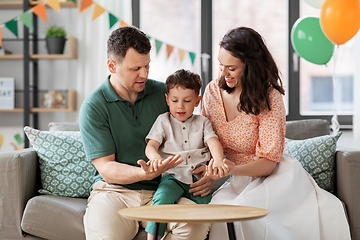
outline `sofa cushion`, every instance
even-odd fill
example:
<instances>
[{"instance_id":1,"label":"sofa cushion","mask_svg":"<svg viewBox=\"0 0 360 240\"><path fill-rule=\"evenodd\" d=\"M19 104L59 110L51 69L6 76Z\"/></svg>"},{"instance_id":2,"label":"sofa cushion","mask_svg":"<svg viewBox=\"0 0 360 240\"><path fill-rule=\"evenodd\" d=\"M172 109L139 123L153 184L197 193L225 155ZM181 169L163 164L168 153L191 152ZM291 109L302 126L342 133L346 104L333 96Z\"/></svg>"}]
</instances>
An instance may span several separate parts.
<instances>
[{"instance_id":1,"label":"sofa cushion","mask_svg":"<svg viewBox=\"0 0 360 240\"><path fill-rule=\"evenodd\" d=\"M287 121L286 124L286 133L285 137L291 139L299 140L316 137L324 135L329 135L330 133L330 126L328 121L327 120L319 119L309 119L305 120L301 120Z\"/></svg>"},{"instance_id":2,"label":"sofa cushion","mask_svg":"<svg viewBox=\"0 0 360 240\"><path fill-rule=\"evenodd\" d=\"M24 130L31 144L39 156L42 189L38 190L42 194L47 194L72 197L88 197L90 192L89 188L92 184L95 168L92 163L93 162L87 160L85 154L79 131L42 131L25 126Z\"/></svg>"},{"instance_id":3,"label":"sofa cushion","mask_svg":"<svg viewBox=\"0 0 360 240\"><path fill-rule=\"evenodd\" d=\"M79 124L78 122L51 122L53 123L49 123L49 131L80 131Z\"/></svg>"},{"instance_id":4,"label":"sofa cushion","mask_svg":"<svg viewBox=\"0 0 360 240\"><path fill-rule=\"evenodd\" d=\"M335 135L326 135L318 137L301 140L294 140L286 138L286 143L285 147L284 152L296 158L301 164L304 168L314 179L317 182L318 186L328 191L333 193L335 188L334 184L335 170L335 156L337 140L338 140L342 133L340 132Z\"/></svg>"},{"instance_id":5,"label":"sofa cushion","mask_svg":"<svg viewBox=\"0 0 360 240\"><path fill-rule=\"evenodd\" d=\"M41 195L32 198L27 202L21 223L22 230L32 235L47 239L65 239L63 240L75 239L80 240L85 238L83 223L83 217L85 212L87 201L86 199L45 195Z\"/></svg>"}]
</instances>

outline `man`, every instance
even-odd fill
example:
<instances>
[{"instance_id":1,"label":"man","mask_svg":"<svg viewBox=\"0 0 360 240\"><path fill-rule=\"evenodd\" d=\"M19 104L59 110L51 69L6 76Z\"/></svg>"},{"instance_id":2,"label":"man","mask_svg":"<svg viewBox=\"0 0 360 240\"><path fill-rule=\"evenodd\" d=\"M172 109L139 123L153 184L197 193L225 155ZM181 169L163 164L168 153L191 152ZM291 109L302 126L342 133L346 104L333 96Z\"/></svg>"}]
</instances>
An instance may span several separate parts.
<instances>
[{"instance_id":1,"label":"man","mask_svg":"<svg viewBox=\"0 0 360 240\"><path fill-rule=\"evenodd\" d=\"M145 138L158 115L168 111L165 99L165 87L163 83L148 79L151 46L149 40L145 34L136 28L127 26L113 31L108 40L107 64L110 74L106 81L83 101L80 111L80 128L87 158L92 160L97 171L94 176L94 183L84 218L85 233L87 239L132 239L137 233L140 225L145 228L146 223L126 219L118 214L118 210L124 208L151 204L153 195L159 183L161 173L180 164L182 160L178 157L170 157L158 167L158 171L152 172L146 162L145 149L146 145ZM168 224L168 234L165 239L205 239L210 224L182 224ZM191 192L195 195L209 195L212 185L212 180L204 177L192 185ZM190 200L183 198L178 202L191 204ZM197 169L196 173L201 173L204 169Z\"/></svg>"}]
</instances>

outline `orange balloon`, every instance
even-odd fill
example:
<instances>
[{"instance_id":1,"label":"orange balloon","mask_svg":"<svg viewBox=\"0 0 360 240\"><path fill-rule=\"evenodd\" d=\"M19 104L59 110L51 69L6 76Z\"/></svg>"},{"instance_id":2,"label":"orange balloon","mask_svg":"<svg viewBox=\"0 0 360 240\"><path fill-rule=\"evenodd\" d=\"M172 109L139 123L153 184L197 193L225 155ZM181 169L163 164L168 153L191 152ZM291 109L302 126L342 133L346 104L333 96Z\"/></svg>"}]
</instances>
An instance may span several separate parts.
<instances>
[{"instance_id":1,"label":"orange balloon","mask_svg":"<svg viewBox=\"0 0 360 240\"><path fill-rule=\"evenodd\" d=\"M360 4L359 0L326 0L323 4L321 9L320 22L321 27L324 33L330 41L338 45L344 44L356 35L360 27Z\"/></svg>"}]
</instances>

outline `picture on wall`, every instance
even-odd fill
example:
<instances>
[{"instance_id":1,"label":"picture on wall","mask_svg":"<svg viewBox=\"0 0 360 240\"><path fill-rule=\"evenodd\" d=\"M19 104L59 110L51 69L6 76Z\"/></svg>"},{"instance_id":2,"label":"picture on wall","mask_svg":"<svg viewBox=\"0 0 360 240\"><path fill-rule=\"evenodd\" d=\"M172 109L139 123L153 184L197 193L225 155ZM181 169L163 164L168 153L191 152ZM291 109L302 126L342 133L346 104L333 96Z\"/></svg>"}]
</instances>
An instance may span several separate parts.
<instances>
[{"instance_id":1,"label":"picture on wall","mask_svg":"<svg viewBox=\"0 0 360 240\"><path fill-rule=\"evenodd\" d=\"M0 109L14 109L15 101L15 82L14 78L0 78Z\"/></svg>"},{"instance_id":2,"label":"picture on wall","mask_svg":"<svg viewBox=\"0 0 360 240\"><path fill-rule=\"evenodd\" d=\"M0 127L0 152L4 152L17 150L25 148L24 147L24 133L22 127Z\"/></svg>"}]
</instances>

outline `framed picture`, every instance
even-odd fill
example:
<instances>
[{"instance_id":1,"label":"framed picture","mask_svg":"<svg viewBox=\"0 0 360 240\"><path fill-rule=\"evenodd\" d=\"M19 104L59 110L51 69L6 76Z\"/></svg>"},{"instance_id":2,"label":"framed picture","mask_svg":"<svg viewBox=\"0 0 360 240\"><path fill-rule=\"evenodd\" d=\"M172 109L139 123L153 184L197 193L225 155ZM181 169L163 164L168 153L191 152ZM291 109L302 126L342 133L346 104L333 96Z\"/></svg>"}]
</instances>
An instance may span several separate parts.
<instances>
[{"instance_id":1,"label":"framed picture","mask_svg":"<svg viewBox=\"0 0 360 240\"><path fill-rule=\"evenodd\" d=\"M0 78L0 109L14 109L15 97L15 82L14 78Z\"/></svg>"},{"instance_id":2,"label":"framed picture","mask_svg":"<svg viewBox=\"0 0 360 240\"><path fill-rule=\"evenodd\" d=\"M25 148L24 147L24 135L23 128L21 127L0 127L0 152L4 152L17 150Z\"/></svg>"}]
</instances>

